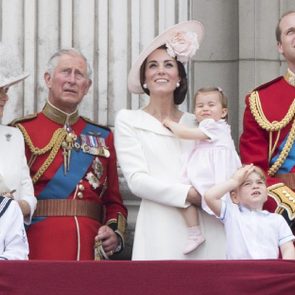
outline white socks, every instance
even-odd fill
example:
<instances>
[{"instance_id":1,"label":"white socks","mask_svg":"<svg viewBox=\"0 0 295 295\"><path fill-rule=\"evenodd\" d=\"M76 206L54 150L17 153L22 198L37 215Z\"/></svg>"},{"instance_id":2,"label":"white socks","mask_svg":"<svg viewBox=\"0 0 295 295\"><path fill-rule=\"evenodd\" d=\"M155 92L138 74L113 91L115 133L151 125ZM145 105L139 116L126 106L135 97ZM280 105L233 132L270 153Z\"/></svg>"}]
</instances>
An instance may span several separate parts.
<instances>
[{"instance_id":1,"label":"white socks","mask_svg":"<svg viewBox=\"0 0 295 295\"><path fill-rule=\"evenodd\" d=\"M203 236L199 226L197 226L187 227L188 233L186 244L184 249L183 254L188 254L194 250L201 244L205 241L205 240L204 236Z\"/></svg>"}]
</instances>

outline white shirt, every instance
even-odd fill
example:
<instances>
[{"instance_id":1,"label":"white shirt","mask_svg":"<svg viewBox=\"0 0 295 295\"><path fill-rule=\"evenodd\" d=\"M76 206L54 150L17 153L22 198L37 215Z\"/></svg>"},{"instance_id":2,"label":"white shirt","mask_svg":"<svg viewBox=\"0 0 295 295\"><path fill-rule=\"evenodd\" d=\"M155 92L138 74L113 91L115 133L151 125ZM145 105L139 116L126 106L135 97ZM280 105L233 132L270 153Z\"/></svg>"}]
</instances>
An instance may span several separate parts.
<instances>
[{"instance_id":1,"label":"white shirt","mask_svg":"<svg viewBox=\"0 0 295 295\"><path fill-rule=\"evenodd\" d=\"M287 242L295 239L290 228L285 220L281 215L263 210L250 210L244 207L232 203L230 199L225 200L222 201L222 205L220 217L225 226L227 249L227 259L277 259L279 255L279 246L280 246Z\"/></svg>"},{"instance_id":2,"label":"white shirt","mask_svg":"<svg viewBox=\"0 0 295 295\"><path fill-rule=\"evenodd\" d=\"M16 201L13 200L8 204L8 202L11 199L0 197L0 213L4 205L5 206L9 205L8 206L4 213L0 217L0 259L5 260L24 260L28 259L29 250L27 238L25 230L24 225L23 215L19 206Z\"/></svg>"}]
</instances>

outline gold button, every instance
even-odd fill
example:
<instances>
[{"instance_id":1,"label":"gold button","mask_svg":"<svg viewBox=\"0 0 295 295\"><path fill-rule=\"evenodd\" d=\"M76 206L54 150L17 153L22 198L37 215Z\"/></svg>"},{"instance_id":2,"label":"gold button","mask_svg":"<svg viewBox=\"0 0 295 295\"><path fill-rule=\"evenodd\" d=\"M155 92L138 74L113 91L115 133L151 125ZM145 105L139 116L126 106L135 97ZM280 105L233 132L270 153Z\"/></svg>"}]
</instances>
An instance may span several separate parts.
<instances>
[{"instance_id":1,"label":"gold button","mask_svg":"<svg viewBox=\"0 0 295 295\"><path fill-rule=\"evenodd\" d=\"M84 191L85 188L83 184L79 184L78 189L82 191Z\"/></svg>"},{"instance_id":2,"label":"gold button","mask_svg":"<svg viewBox=\"0 0 295 295\"><path fill-rule=\"evenodd\" d=\"M78 192L77 195L78 198L81 199L83 198L83 193L82 192Z\"/></svg>"}]
</instances>

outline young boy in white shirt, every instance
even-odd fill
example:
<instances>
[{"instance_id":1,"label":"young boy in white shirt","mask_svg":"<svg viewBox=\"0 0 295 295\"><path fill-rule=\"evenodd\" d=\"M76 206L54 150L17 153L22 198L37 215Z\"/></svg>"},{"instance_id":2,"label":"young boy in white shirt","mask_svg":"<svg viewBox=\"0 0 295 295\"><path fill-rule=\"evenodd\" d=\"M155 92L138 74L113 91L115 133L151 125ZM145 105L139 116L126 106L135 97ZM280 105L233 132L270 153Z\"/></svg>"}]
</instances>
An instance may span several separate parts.
<instances>
[{"instance_id":1,"label":"young boy in white shirt","mask_svg":"<svg viewBox=\"0 0 295 295\"><path fill-rule=\"evenodd\" d=\"M295 250L293 242L295 238L290 228L285 220L281 215L262 210L263 205L267 198L267 188L265 182L265 175L261 169L251 164L238 169L234 175L228 180L212 187L205 194L205 198L208 206L220 219L224 223L227 242L227 259L275 259L279 257L279 248L283 259L295 259ZM222 200L221 197L229 191L232 199Z\"/></svg>"}]
</instances>

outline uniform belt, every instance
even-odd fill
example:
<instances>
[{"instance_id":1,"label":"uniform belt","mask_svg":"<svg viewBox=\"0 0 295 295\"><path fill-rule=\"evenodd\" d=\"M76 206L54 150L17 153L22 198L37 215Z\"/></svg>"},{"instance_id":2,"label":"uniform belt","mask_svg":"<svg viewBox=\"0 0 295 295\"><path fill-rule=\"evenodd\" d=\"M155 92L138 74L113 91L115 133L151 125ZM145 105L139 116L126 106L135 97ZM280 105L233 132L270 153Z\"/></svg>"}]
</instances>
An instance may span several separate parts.
<instances>
[{"instance_id":1,"label":"uniform belt","mask_svg":"<svg viewBox=\"0 0 295 295\"><path fill-rule=\"evenodd\" d=\"M283 183L293 190L295 189L295 174L293 173L288 173L286 174L276 174L275 177L281 179Z\"/></svg>"},{"instance_id":2,"label":"uniform belt","mask_svg":"<svg viewBox=\"0 0 295 295\"><path fill-rule=\"evenodd\" d=\"M91 218L99 221L100 223L103 219L103 213L102 206L94 202L84 200L80 200L72 199L71 200L65 199L50 199L48 200L38 200L36 209L34 213L34 217L61 216L82 216Z\"/></svg>"}]
</instances>

